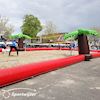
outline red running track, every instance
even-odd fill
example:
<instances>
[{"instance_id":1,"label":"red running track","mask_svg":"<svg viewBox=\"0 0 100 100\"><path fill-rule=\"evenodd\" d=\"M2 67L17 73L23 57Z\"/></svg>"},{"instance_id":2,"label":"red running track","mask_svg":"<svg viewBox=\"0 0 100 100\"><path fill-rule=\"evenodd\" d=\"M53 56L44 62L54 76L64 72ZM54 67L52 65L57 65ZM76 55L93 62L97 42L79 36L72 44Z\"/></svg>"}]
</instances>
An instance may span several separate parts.
<instances>
[{"instance_id":1,"label":"red running track","mask_svg":"<svg viewBox=\"0 0 100 100\"><path fill-rule=\"evenodd\" d=\"M84 61L85 57L84 55L76 55L78 56L74 56L66 58L62 58L54 60L47 61L38 63L34 63L23 65L22 65L15 67L5 69L1 69L0 72L0 87L1 87L14 83L18 82L31 77L34 76L36 76L50 71L54 70L70 65L83 61Z\"/></svg>"}]
</instances>

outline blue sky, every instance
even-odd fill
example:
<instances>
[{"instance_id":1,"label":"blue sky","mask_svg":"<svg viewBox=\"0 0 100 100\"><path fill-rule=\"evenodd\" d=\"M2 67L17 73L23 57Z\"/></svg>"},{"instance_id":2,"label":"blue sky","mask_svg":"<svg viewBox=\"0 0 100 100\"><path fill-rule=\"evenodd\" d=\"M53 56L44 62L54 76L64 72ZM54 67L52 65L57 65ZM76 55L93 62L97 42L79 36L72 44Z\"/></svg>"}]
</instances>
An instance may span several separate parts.
<instances>
[{"instance_id":1,"label":"blue sky","mask_svg":"<svg viewBox=\"0 0 100 100\"><path fill-rule=\"evenodd\" d=\"M77 29L78 28L85 28L96 27L100 27L100 21L99 23L100 17L100 9L99 11L100 5L100 0L0 0L0 14L1 16L5 16L9 18L10 22L10 24L14 25L15 29L15 32L19 32L20 31L20 27L22 24L23 19L24 15L28 14L32 14L40 19L41 23L44 24L48 21L52 21L56 26L57 27L57 31L62 32L69 32Z\"/></svg>"}]
</instances>

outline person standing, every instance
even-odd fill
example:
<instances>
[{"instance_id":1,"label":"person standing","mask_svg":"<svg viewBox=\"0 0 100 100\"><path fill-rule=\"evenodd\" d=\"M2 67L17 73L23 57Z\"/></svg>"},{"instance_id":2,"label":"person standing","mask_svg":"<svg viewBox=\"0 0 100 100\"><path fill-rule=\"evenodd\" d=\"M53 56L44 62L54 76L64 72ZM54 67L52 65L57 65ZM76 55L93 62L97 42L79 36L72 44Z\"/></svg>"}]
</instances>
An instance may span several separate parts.
<instances>
[{"instance_id":1,"label":"person standing","mask_svg":"<svg viewBox=\"0 0 100 100\"><path fill-rule=\"evenodd\" d=\"M2 53L5 53L6 49L5 51L6 47L6 43L7 39L5 39L2 35L0 38L0 42L2 42L1 47L2 49Z\"/></svg>"},{"instance_id":2,"label":"person standing","mask_svg":"<svg viewBox=\"0 0 100 100\"><path fill-rule=\"evenodd\" d=\"M2 42L4 42L8 40L2 36L1 37Z\"/></svg>"},{"instance_id":3,"label":"person standing","mask_svg":"<svg viewBox=\"0 0 100 100\"><path fill-rule=\"evenodd\" d=\"M18 51L17 44L15 40L13 40L11 45L10 46L9 57L13 49L15 49L16 53L17 51L17 57L18 55Z\"/></svg>"},{"instance_id":4,"label":"person standing","mask_svg":"<svg viewBox=\"0 0 100 100\"><path fill-rule=\"evenodd\" d=\"M6 51L6 46L7 48L6 43L5 40L1 46L2 50L2 53L5 53Z\"/></svg>"}]
</instances>

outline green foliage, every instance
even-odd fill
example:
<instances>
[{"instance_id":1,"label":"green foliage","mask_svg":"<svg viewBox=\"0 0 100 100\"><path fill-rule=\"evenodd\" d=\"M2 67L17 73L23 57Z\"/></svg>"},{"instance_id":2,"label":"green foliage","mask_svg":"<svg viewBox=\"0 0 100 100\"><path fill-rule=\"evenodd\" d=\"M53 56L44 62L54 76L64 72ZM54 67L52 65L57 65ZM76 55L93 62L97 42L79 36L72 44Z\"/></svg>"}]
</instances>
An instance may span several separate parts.
<instances>
[{"instance_id":1,"label":"green foliage","mask_svg":"<svg viewBox=\"0 0 100 100\"><path fill-rule=\"evenodd\" d=\"M98 27L92 27L94 28L90 28L97 31L99 33L95 36L99 38L100 38L100 28Z\"/></svg>"},{"instance_id":2,"label":"green foliage","mask_svg":"<svg viewBox=\"0 0 100 100\"><path fill-rule=\"evenodd\" d=\"M94 30L81 29L78 29L78 34L82 34L89 35L97 35L97 32Z\"/></svg>"},{"instance_id":3,"label":"green foliage","mask_svg":"<svg viewBox=\"0 0 100 100\"><path fill-rule=\"evenodd\" d=\"M74 39L78 34L78 31L73 31L75 32L71 32L64 35L64 39L72 39L70 38Z\"/></svg>"},{"instance_id":4,"label":"green foliage","mask_svg":"<svg viewBox=\"0 0 100 100\"><path fill-rule=\"evenodd\" d=\"M9 36L11 40L12 39L22 38L25 39L31 39L31 37L27 35L20 33L18 34L14 34Z\"/></svg>"},{"instance_id":5,"label":"green foliage","mask_svg":"<svg viewBox=\"0 0 100 100\"><path fill-rule=\"evenodd\" d=\"M42 30L42 27L40 22L38 18L32 15L25 15L24 19L23 24L21 27L22 33L27 35L33 38L36 37L37 33Z\"/></svg>"},{"instance_id":6,"label":"green foliage","mask_svg":"<svg viewBox=\"0 0 100 100\"><path fill-rule=\"evenodd\" d=\"M88 35L98 35L98 33L94 30L81 29L76 30L78 31L71 32L69 33L64 35L64 39L75 38L79 35L83 35L81 34Z\"/></svg>"}]
</instances>

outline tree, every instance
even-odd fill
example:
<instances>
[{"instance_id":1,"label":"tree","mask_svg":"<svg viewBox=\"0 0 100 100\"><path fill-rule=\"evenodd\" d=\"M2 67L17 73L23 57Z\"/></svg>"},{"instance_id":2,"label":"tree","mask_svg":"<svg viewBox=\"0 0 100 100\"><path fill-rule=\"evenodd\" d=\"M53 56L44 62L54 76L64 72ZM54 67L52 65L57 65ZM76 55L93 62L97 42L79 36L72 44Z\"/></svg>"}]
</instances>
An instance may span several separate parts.
<instances>
[{"instance_id":1,"label":"tree","mask_svg":"<svg viewBox=\"0 0 100 100\"><path fill-rule=\"evenodd\" d=\"M2 34L7 38L8 38L10 34L14 31L13 28L13 26L7 23L9 22L8 18L4 17L1 17L0 15L0 34Z\"/></svg>"},{"instance_id":2,"label":"tree","mask_svg":"<svg viewBox=\"0 0 100 100\"><path fill-rule=\"evenodd\" d=\"M47 21L45 25L42 25L43 29L43 30L38 33L37 36L39 36L40 40L40 44L41 43L46 40L46 41L50 41L50 40L54 39L52 36L55 32L56 34L56 25L51 22L52 21ZM49 40L48 40L48 39L49 39Z\"/></svg>"},{"instance_id":3,"label":"tree","mask_svg":"<svg viewBox=\"0 0 100 100\"><path fill-rule=\"evenodd\" d=\"M38 18L32 15L26 15L24 16L23 25L22 24L21 29L23 33L24 34L25 34L33 38L36 37L37 33L42 30L42 27L40 22Z\"/></svg>"},{"instance_id":4,"label":"tree","mask_svg":"<svg viewBox=\"0 0 100 100\"><path fill-rule=\"evenodd\" d=\"M48 21L45 26L45 33L46 35L51 34L57 33L56 32L56 25L54 24L50 21Z\"/></svg>"},{"instance_id":5,"label":"tree","mask_svg":"<svg viewBox=\"0 0 100 100\"><path fill-rule=\"evenodd\" d=\"M66 34L64 35L64 39L72 38L73 37L77 37L78 39L78 48L79 54L85 54L85 60L89 60L91 56L90 53L90 51L88 43L87 35L97 35L98 33L94 30L81 29L77 29L79 30L72 32L68 34ZM87 54L88 54L88 55L87 56Z\"/></svg>"}]
</instances>

